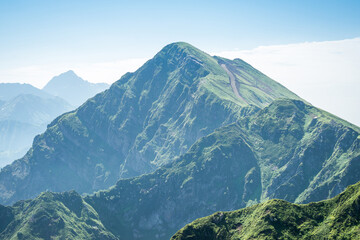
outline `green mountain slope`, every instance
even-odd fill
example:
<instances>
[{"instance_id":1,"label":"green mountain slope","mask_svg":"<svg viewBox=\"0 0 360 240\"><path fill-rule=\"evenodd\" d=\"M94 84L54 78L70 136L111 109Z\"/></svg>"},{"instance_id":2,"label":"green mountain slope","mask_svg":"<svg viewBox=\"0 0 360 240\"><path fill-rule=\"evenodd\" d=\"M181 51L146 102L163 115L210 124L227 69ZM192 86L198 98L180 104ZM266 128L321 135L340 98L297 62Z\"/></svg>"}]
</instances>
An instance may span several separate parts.
<instances>
[{"instance_id":1,"label":"green mountain slope","mask_svg":"<svg viewBox=\"0 0 360 240\"><path fill-rule=\"evenodd\" d=\"M347 188L344 192L329 200L303 205L294 204L281 200L272 200L243 209L231 212L218 212L210 216L199 219L187 225L176 233L171 239L174 240L198 239L196 240L209 239L269 239L358 239L360 235L360 182Z\"/></svg>"},{"instance_id":2,"label":"green mountain slope","mask_svg":"<svg viewBox=\"0 0 360 240\"><path fill-rule=\"evenodd\" d=\"M238 60L232 61L212 57L190 45L185 43L175 43L167 46L135 72L126 74L106 91L97 95L74 111L60 116L49 125L45 133L35 138L33 146L23 158L4 168L0 173L0 202L11 203L17 200L34 197L44 190L61 191L74 189L82 193L106 188L116 183L119 178L137 176L151 171L172 161L177 156L186 152L197 139L210 133L217 128L233 122L256 111L279 97L299 98L288 90L246 64ZM235 95L229 81L229 76L222 66L224 60L236 77L234 81L246 81L250 83L256 80L267 86L266 93L262 88L251 87L257 98L244 96L240 98Z\"/></svg>"},{"instance_id":3,"label":"green mountain slope","mask_svg":"<svg viewBox=\"0 0 360 240\"><path fill-rule=\"evenodd\" d=\"M184 154L150 174L118 181L116 185L107 190L84 197L84 201L93 208L106 231L121 239L168 239L181 227L194 220L217 211L228 211L241 208L264 200L268 197L307 201L316 198L325 199L342 191L347 185L358 182L360 178L358 174L360 132L358 128L310 105L298 100L278 100L267 107L235 123L220 128L200 139ZM7 229L11 220L0 217L0 222L5 222L2 228ZM274 203L286 204L282 200ZM301 225L301 221L295 223Z\"/></svg>"}]
</instances>

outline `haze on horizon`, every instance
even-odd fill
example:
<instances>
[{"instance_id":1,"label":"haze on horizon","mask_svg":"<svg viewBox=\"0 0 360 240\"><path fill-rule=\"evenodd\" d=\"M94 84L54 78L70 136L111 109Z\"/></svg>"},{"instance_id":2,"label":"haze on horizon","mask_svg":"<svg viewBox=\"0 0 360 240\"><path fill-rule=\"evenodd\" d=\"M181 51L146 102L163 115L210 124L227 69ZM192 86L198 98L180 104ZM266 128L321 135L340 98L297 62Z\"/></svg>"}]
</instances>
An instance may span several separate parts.
<instances>
[{"instance_id":1,"label":"haze on horizon","mask_svg":"<svg viewBox=\"0 0 360 240\"><path fill-rule=\"evenodd\" d=\"M64 1L60 2L36 1L13 1L0 3L0 82L26 82L41 88L54 76L71 69L81 77L91 82L104 82L111 83L117 80L126 72L135 70L167 44L178 41L185 41L209 53L231 58L241 58L311 103L360 126L360 113L356 110L360 99L360 71L358 67L360 63L360 1L306 1L296 2L282 1L270 2L265 0L253 2L227 0L220 3L205 1L184 1L180 2L158 1L153 2L141 1L132 2L116 1L99 2L95 1Z\"/></svg>"}]
</instances>

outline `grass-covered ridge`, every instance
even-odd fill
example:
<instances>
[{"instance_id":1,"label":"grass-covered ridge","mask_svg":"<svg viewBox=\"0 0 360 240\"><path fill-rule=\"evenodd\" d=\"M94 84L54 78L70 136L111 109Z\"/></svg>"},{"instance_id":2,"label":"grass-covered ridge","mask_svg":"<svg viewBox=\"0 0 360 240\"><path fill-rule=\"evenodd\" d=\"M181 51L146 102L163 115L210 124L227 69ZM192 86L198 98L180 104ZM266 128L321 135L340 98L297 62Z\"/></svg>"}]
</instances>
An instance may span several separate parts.
<instances>
[{"instance_id":1,"label":"grass-covered ridge","mask_svg":"<svg viewBox=\"0 0 360 240\"><path fill-rule=\"evenodd\" d=\"M226 63L236 76L236 82L245 79L250 82L256 79L269 87L252 88L251 94L245 94L242 99L235 96L229 82L229 75L221 66L219 58L213 57L186 43L172 43L164 48L135 72L126 74L107 90L90 99L76 110L58 117L50 124L45 132L34 139L33 146L24 157L1 170L0 175L0 202L9 204L21 199L33 198L46 189L53 191L64 191L73 189L81 193L89 193L112 186L120 178L132 177L151 172L158 168L171 162L178 156L185 153L198 139L209 134L218 128L224 126L256 112L279 97L286 97L298 99L298 97L285 88L279 86L274 81L252 68L246 68L235 61L226 60ZM270 88L272 94L268 94Z\"/></svg>"},{"instance_id":2,"label":"grass-covered ridge","mask_svg":"<svg viewBox=\"0 0 360 240\"><path fill-rule=\"evenodd\" d=\"M229 212L218 212L206 217L198 219L187 225L176 233L171 239L175 240L198 239L196 240L209 239L245 239L309 239L358 239L360 235L360 183L350 186L342 193L331 199L319 202L301 205L291 203L281 200L271 200L240 210Z\"/></svg>"}]
</instances>

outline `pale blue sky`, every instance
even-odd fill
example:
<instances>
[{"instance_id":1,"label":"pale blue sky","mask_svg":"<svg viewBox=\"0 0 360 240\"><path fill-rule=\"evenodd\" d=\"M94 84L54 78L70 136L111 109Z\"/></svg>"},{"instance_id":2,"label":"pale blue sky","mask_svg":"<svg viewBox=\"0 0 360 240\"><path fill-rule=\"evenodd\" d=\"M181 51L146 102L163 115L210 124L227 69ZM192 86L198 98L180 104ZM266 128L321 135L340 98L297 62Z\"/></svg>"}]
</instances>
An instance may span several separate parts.
<instances>
[{"instance_id":1,"label":"pale blue sky","mask_svg":"<svg viewBox=\"0 0 360 240\"><path fill-rule=\"evenodd\" d=\"M105 0L101 1L81 0L44 1L34 0L30 1L0 0L0 65L11 66L29 64L56 63L63 61L77 62L108 61L122 59L147 57L168 43L176 41L186 41L204 50L213 52L236 49L249 49L262 45L287 44L308 41L340 40L360 36L360 1L332 0L288 1L275 0L233 1L192 1L119 1Z\"/></svg>"}]
</instances>

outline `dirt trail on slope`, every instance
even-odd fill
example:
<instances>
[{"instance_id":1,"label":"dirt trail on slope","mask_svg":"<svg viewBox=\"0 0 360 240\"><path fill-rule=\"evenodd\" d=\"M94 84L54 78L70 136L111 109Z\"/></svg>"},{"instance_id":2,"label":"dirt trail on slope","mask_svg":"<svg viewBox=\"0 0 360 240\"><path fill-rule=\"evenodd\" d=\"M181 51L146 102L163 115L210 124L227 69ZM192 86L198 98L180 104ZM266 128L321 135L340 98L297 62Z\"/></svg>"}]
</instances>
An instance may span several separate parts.
<instances>
[{"instance_id":1,"label":"dirt trail on slope","mask_svg":"<svg viewBox=\"0 0 360 240\"><path fill-rule=\"evenodd\" d=\"M246 102L248 102L241 96L240 96L239 92L236 86L235 77L232 73L232 72L228 70L227 66L224 64L219 65L226 71L229 77L230 83L233 91L236 96Z\"/></svg>"}]
</instances>

